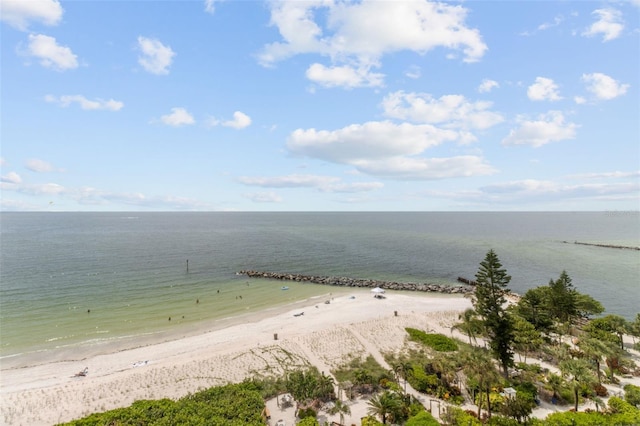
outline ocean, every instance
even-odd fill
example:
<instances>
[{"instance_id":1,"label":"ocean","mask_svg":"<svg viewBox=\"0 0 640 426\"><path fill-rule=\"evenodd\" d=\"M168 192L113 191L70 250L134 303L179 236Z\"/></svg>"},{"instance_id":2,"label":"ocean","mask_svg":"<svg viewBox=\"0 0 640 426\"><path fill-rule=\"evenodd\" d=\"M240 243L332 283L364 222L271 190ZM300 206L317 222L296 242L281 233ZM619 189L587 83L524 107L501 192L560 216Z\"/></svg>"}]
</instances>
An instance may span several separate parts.
<instances>
[{"instance_id":1,"label":"ocean","mask_svg":"<svg viewBox=\"0 0 640 426\"><path fill-rule=\"evenodd\" d=\"M638 247L640 243L640 215L636 212L492 213L488 212L370 213L22 213L0 213L0 360L75 348L121 341L125 345L174 333L187 333L222 319L303 300L351 290L313 284L287 283L289 290L281 290L282 282L250 279L236 274L240 270L253 270L455 285L457 276L473 278L488 249L494 249L512 278L509 289L520 294L533 287L545 285L566 269L578 291L589 294L604 304L607 312L633 319L640 310L640 251L573 244L577 242Z\"/></svg>"}]
</instances>

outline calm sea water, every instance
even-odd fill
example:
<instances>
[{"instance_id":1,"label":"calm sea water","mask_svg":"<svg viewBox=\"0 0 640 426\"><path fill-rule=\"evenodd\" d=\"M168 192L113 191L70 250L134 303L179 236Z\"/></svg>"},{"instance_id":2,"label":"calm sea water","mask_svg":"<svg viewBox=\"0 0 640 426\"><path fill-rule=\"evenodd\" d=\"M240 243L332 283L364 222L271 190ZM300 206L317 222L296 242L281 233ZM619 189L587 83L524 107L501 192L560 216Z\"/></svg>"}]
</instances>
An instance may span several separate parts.
<instances>
[{"instance_id":1,"label":"calm sea water","mask_svg":"<svg viewBox=\"0 0 640 426\"><path fill-rule=\"evenodd\" d=\"M205 322L324 294L337 289L317 285L288 283L289 291L280 290L281 283L248 279L235 273L244 269L404 281L454 284L458 276L472 278L488 250L493 248L512 277L510 288L519 294L557 278L566 269L578 290L599 299L608 311L632 319L640 309L640 251L575 245L574 241L632 246L640 246L640 214L628 212L596 213L0 213L0 338L2 359L23 354L149 335L174 330L187 330Z\"/></svg>"}]
</instances>

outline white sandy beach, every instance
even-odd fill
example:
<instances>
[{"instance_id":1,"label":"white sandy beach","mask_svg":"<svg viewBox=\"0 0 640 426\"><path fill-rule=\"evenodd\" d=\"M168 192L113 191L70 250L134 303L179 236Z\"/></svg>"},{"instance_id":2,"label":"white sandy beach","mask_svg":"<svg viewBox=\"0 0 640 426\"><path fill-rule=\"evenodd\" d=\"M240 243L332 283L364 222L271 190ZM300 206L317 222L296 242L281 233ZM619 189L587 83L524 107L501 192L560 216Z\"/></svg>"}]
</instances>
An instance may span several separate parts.
<instances>
[{"instance_id":1,"label":"white sandy beach","mask_svg":"<svg viewBox=\"0 0 640 426\"><path fill-rule=\"evenodd\" d=\"M383 353L401 350L405 341L405 326L449 334L451 325L457 321L458 313L471 306L470 300L460 296L387 292L387 299L374 299L368 289L354 289L351 296L325 297L215 323L207 331L163 342L125 349L101 350L101 354L79 353L50 361L42 361L24 366L15 361L2 363L0 381L0 405L2 425L50 425L83 417L91 413L127 406L139 399L179 398L189 393L213 386L240 381L247 377L278 374L295 366L310 363L326 373L351 357L371 354L381 363ZM361 413L355 410L346 420L359 421ZM86 367L89 373L83 377L73 376Z\"/></svg>"}]
</instances>

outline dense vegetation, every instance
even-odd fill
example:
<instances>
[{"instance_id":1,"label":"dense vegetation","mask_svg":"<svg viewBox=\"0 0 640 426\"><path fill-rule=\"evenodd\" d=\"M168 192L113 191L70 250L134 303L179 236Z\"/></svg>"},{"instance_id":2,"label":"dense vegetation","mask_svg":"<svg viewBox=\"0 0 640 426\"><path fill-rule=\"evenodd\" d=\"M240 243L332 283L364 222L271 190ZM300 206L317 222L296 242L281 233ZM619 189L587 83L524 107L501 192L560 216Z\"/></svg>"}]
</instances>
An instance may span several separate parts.
<instances>
[{"instance_id":1,"label":"dense vegetation","mask_svg":"<svg viewBox=\"0 0 640 426\"><path fill-rule=\"evenodd\" d=\"M409 335L410 340L419 342L439 352L449 352L458 350L458 346L455 340L441 334L427 333L423 331L412 328L406 328L406 330Z\"/></svg>"},{"instance_id":2,"label":"dense vegetation","mask_svg":"<svg viewBox=\"0 0 640 426\"><path fill-rule=\"evenodd\" d=\"M317 413L329 403L331 414L340 414L341 421L349 412L348 400L360 397L368 398L368 416L361 421L363 426L394 424L410 426L461 425L483 425L506 426L522 424L540 426L640 425L640 387L626 384L620 396L610 396L607 386L619 384L621 375L640 374L640 369L629 357L623 339L624 334L640 338L640 313L632 322L614 314L591 319L605 310L598 301L576 290L569 275L564 271L547 285L531 289L514 302L508 303L510 277L495 252L489 251L479 267L471 308L461 314L455 328L468 337L468 343L413 328L406 329L408 339L419 344L399 354L386 354L386 361L393 369L384 368L370 356L363 359L358 355L326 376L313 367L289 372L282 377L257 378L238 384L208 389L178 400L138 401L129 407L92 415L68 425L264 425L263 413L264 400L285 392L292 394L299 405L299 425L318 426ZM566 409L542 419L531 418L532 410L543 401ZM427 407L415 399L409 388L431 396ZM591 399L596 409L579 412L580 403ZM465 410L455 407L466 401L475 404L475 410ZM541 362L526 363L529 356L550 364L554 368L543 368ZM440 422L429 413L438 411Z\"/></svg>"},{"instance_id":3,"label":"dense vegetation","mask_svg":"<svg viewBox=\"0 0 640 426\"><path fill-rule=\"evenodd\" d=\"M261 425L265 424L261 415L264 405L263 398L252 383L243 383L211 388L188 396L176 401L166 399L151 401L144 400L136 402L129 407L91 415L85 418L68 423L74 426L96 426L100 425L121 426L145 425L164 426L187 425L218 425L241 426Z\"/></svg>"}]
</instances>

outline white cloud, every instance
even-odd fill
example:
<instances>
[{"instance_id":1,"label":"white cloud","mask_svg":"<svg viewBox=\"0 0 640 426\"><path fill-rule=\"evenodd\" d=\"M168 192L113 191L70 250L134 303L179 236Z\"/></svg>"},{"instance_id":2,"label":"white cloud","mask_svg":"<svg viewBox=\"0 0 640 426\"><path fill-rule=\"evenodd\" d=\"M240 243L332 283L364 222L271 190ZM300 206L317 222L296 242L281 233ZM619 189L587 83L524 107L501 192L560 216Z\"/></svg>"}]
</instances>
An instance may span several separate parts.
<instances>
[{"instance_id":1,"label":"white cloud","mask_svg":"<svg viewBox=\"0 0 640 426\"><path fill-rule=\"evenodd\" d=\"M337 163L350 164L361 159L380 159L397 156L416 155L421 153L428 148L436 146L447 140L455 140L457 136L456 132L439 129L429 124L415 125L407 123L395 124L387 121L351 125L334 131L318 131L314 129L298 129L291 133L287 142L287 147L293 154L315 158Z\"/></svg>"},{"instance_id":2,"label":"white cloud","mask_svg":"<svg viewBox=\"0 0 640 426\"><path fill-rule=\"evenodd\" d=\"M122 204L145 208L168 210L212 210L212 206L203 203L199 201L184 197L168 196L148 196L142 193L121 193L105 191L96 188L88 187L71 188L54 183L35 184L17 183L10 183L0 179L0 189L33 196L54 196L75 201L81 205L97 205ZM3 198L2 207L17 210L24 209L20 207L25 205L29 209L42 210L42 204L5 203Z\"/></svg>"},{"instance_id":3,"label":"white cloud","mask_svg":"<svg viewBox=\"0 0 640 426\"><path fill-rule=\"evenodd\" d=\"M241 183L250 186L255 186L271 188L314 188L321 192L338 193L356 193L373 191L381 188L385 185L379 182L366 182L344 183L337 177L329 176L292 174L292 175L265 177L250 177L244 176L237 179Z\"/></svg>"},{"instance_id":4,"label":"white cloud","mask_svg":"<svg viewBox=\"0 0 640 426\"><path fill-rule=\"evenodd\" d=\"M161 116L161 120L164 124L172 126L177 127L185 125L191 125L195 123L195 120L189 112L184 108L176 107L171 109L171 113L166 115Z\"/></svg>"},{"instance_id":5,"label":"white cloud","mask_svg":"<svg viewBox=\"0 0 640 426\"><path fill-rule=\"evenodd\" d=\"M384 184L380 182L358 182L354 183L339 183L325 186L319 189L324 192L341 193L357 193L368 192L383 188Z\"/></svg>"},{"instance_id":6,"label":"white cloud","mask_svg":"<svg viewBox=\"0 0 640 426\"><path fill-rule=\"evenodd\" d=\"M30 159L26 161L25 167L29 170L35 172L41 173L56 172L61 172L65 170L61 169L58 169L48 162L38 159Z\"/></svg>"},{"instance_id":7,"label":"white cloud","mask_svg":"<svg viewBox=\"0 0 640 426\"><path fill-rule=\"evenodd\" d=\"M558 26L564 21L564 17L560 15L554 18L553 22L549 23L549 22L539 25L537 29L541 31L547 30L547 29Z\"/></svg>"},{"instance_id":8,"label":"white cloud","mask_svg":"<svg viewBox=\"0 0 640 426\"><path fill-rule=\"evenodd\" d=\"M463 156L448 158L426 158L418 157L427 149L458 138L458 132L439 129L429 124L415 125L407 123L399 124L385 122L370 122L359 125L352 125L333 131L318 131L314 129L299 129L291 133L286 146L292 154L314 158L330 162L354 166L358 172L395 179L437 179L451 177L489 174L496 172L479 157L473 156Z\"/></svg>"},{"instance_id":9,"label":"white cloud","mask_svg":"<svg viewBox=\"0 0 640 426\"><path fill-rule=\"evenodd\" d=\"M0 20L7 22L11 26L20 30L26 30L31 20L37 22L50 26L54 26L58 24L62 18L63 10L60 4L57 0L1 0L1 7Z\"/></svg>"},{"instance_id":10,"label":"white cloud","mask_svg":"<svg viewBox=\"0 0 640 426\"><path fill-rule=\"evenodd\" d=\"M600 73L594 73L590 74L582 74L582 80L587 86L588 91L595 95L596 98L600 100L609 100L625 94L630 86L629 84L621 84L610 76Z\"/></svg>"},{"instance_id":11,"label":"white cloud","mask_svg":"<svg viewBox=\"0 0 640 426\"><path fill-rule=\"evenodd\" d=\"M11 189L3 185L3 189L8 189L16 191L22 193L30 195L59 195L67 193L68 191L64 186L54 183L45 183L43 184L22 184L14 185Z\"/></svg>"},{"instance_id":12,"label":"white cloud","mask_svg":"<svg viewBox=\"0 0 640 426\"><path fill-rule=\"evenodd\" d=\"M558 87L553 80L548 78L542 77L537 77L534 84L528 87L527 95L530 100L539 101L547 100L550 101L557 101L562 99L558 93Z\"/></svg>"},{"instance_id":13,"label":"white cloud","mask_svg":"<svg viewBox=\"0 0 640 426\"><path fill-rule=\"evenodd\" d=\"M421 68L417 66L414 65L409 67L409 68L405 73L406 76L412 79L417 79L421 77Z\"/></svg>"},{"instance_id":14,"label":"white cloud","mask_svg":"<svg viewBox=\"0 0 640 426\"><path fill-rule=\"evenodd\" d=\"M277 194L273 192L262 192L258 193L249 193L243 194L243 197L247 198L254 202L259 203L279 203L283 201L282 197Z\"/></svg>"},{"instance_id":15,"label":"white cloud","mask_svg":"<svg viewBox=\"0 0 640 426\"><path fill-rule=\"evenodd\" d=\"M421 93L407 93L399 91L388 94L383 100L382 105L385 116L398 119L421 123L440 124L447 128L470 129L487 129L503 121L503 117L499 114L489 110L493 103L483 101L471 102L461 95L446 95L436 99L429 94Z\"/></svg>"},{"instance_id":16,"label":"white cloud","mask_svg":"<svg viewBox=\"0 0 640 426\"><path fill-rule=\"evenodd\" d=\"M530 145L534 147L539 147L551 142L566 140L575 138L578 125L565 121L564 115L559 111L549 111L548 113L539 116L537 120L528 120L522 117L518 117L519 127L511 131L509 135L502 141L502 145Z\"/></svg>"},{"instance_id":17,"label":"white cloud","mask_svg":"<svg viewBox=\"0 0 640 426\"><path fill-rule=\"evenodd\" d=\"M210 117L210 118L206 120L205 124L211 127L220 125L237 129L242 129L247 127L251 125L252 121L250 117L244 113L240 111L236 111L233 115L233 120L220 120L214 117Z\"/></svg>"},{"instance_id":18,"label":"white cloud","mask_svg":"<svg viewBox=\"0 0 640 426\"><path fill-rule=\"evenodd\" d=\"M496 170L484 161L480 156L458 156L446 158L422 158L397 156L379 160L358 160L353 163L361 172L385 178L405 180L431 180L451 178L477 176L494 174Z\"/></svg>"},{"instance_id":19,"label":"white cloud","mask_svg":"<svg viewBox=\"0 0 640 426\"><path fill-rule=\"evenodd\" d=\"M308 175L303 175L296 174L291 175L268 177L246 177L246 176L238 178L238 181L246 185L255 186L274 188L280 188L323 187L338 182L339 178L330 176Z\"/></svg>"},{"instance_id":20,"label":"white cloud","mask_svg":"<svg viewBox=\"0 0 640 426\"><path fill-rule=\"evenodd\" d=\"M602 34L603 38L603 42L611 41L619 37L624 27L622 16L622 13L618 10L611 8L607 8L605 9L598 9L592 12L592 15L598 16L598 20L591 25L588 29L583 32L583 35L591 37L592 36L596 36Z\"/></svg>"},{"instance_id":21,"label":"white cloud","mask_svg":"<svg viewBox=\"0 0 640 426\"><path fill-rule=\"evenodd\" d=\"M141 55L138 59L138 63L147 71L153 74L164 75L169 73L168 69L172 63L173 58L176 54L169 46L165 46L159 40L138 36L138 47L141 52Z\"/></svg>"},{"instance_id":22,"label":"white cloud","mask_svg":"<svg viewBox=\"0 0 640 426\"><path fill-rule=\"evenodd\" d=\"M380 60L385 54L408 50L423 54L437 47L443 47L455 52L462 52L464 62L474 62L482 58L487 48L478 31L465 26L467 11L463 6L431 2L426 0L405 2L384 1L338 2L319 0L301 2L277 0L271 2L271 25L278 27L282 41L265 45L258 58L262 65L270 66L277 62L298 54L315 53L331 58L332 66L321 66L317 64L307 71L307 75L334 86L341 82L352 83L359 76L370 85L378 85L378 79L383 75L370 73L371 67L380 67Z\"/></svg>"},{"instance_id":23,"label":"white cloud","mask_svg":"<svg viewBox=\"0 0 640 426\"><path fill-rule=\"evenodd\" d=\"M214 14L215 10L215 4L225 0L205 0L204 3L204 8L207 13Z\"/></svg>"},{"instance_id":24,"label":"white cloud","mask_svg":"<svg viewBox=\"0 0 640 426\"><path fill-rule=\"evenodd\" d=\"M65 95L58 97L52 95L48 95L44 97L47 102L56 103L63 107L67 107L73 103L77 103L83 110L104 110L117 111L124 107L124 103L123 102L112 100L114 99L104 100L99 98L95 100L90 100L81 95Z\"/></svg>"},{"instance_id":25,"label":"white cloud","mask_svg":"<svg viewBox=\"0 0 640 426\"><path fill-rule=\"evenodd\" d=\"M306 77L310 80L324 87L343 87L347 88L364 87L378 87L383 85L384 74L370 72L369 68L363 67L356 69L348 65L327 67L318 63L314 63L306 70Z\"/></svg>"},{"instance_id":26,"label":"white cloud","mask_svg":"<svg viewBox=\"0 0 640 426\"><path fill-rule=\"evenodd\" d=\"M39 35L29 34L28 54L40 59L40 64L45 67L54 69L60 71L77 68L78 66L77 56L68 47L59 45L54 37L38 34Z\"/></svg>"},{"instance_id":27,"label":"white cloud","mask_svg":"<svg viewBox=\"0 0 640 426\"><path fill-rule=\"evenodd\" d=\"M607 172L593 173L574 175L569 177L576 179L603 179L601 178L610 179L615 179L636 178L640 177L640 170L636 171L630 172L614 171L616 172Z\"/></svg>"},{"instance_id":28,"label":"white cloud","mask_svg":"<svg viewBox=\"0 0 640 426\"><path fill-rule=\"evenodd\" d=\"M487 93L491 91L495 88L500 88L499 83L493 80L488 79L484 79L481 83L478 88L478 92L481 93Z\"/></svg>"},{"instance_id":29,"label":"white cloud","mask_svg":"<svg viewBox=\"0 0 640 426\"><path fill-rule=\"evenodd\" d=\"M535 202L541 199L551 200L556 199L565 200L571 198L595 198L626 194L637 194L640 190L640 184L636 182L622 183L600 183L596 184L592 183L568 184L532 179L513 181L490 185L480 188L482 192L491 196L495 197L494 200L513 201L517 199Z\"/></svg>"},{"instance_id":30,"label":"white cloud","mask_svg":"<svg viewBox=\"0 0 640 426\"><path fill-rule=\"evenodd\" d=\"M248 127L252 122L251 118L247 115L239 111L235 111L233 115L233 120L224 121L221 123L223 126L230 127L237 129L242 129Z\"/></svg>"},{"instance_id":31,"label":"white cloud","mask_svg":"<svg viewBox=\"0 0 640 426\"><path fill-rule=\"evenodd\" d=\"M10 172L5 175L1 176L0 177L0 182L12 184L19 184L23 181L21 177L18 173L14 172Z\"/></svg>"}]
</instances>

